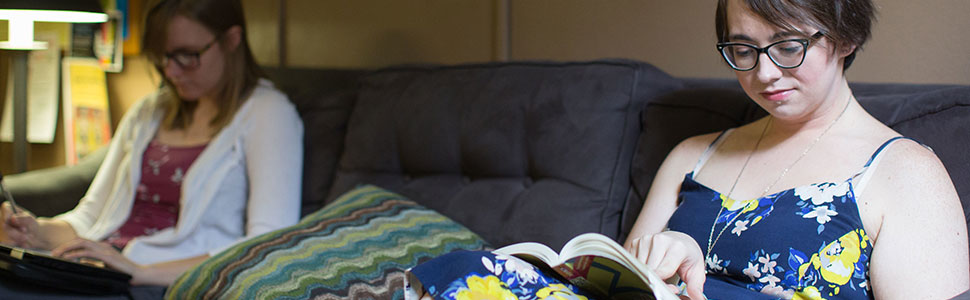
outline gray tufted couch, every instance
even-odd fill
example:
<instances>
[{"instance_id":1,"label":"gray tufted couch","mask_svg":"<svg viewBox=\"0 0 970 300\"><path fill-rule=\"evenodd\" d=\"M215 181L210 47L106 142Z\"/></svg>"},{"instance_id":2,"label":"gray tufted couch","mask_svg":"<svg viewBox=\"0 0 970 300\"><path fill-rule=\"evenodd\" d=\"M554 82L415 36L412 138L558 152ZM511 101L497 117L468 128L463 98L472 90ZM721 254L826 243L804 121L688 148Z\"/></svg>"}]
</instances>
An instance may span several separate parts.
<instances>
[{"instance_id":1,"label":"gray tufted couch","mask_svg":"<svg viewBox=\"0 0 970 300\"><path fill-rule=\"evenodd\" d=\"M603 60L586 62L518 62L433 66L399 66L379 70L269 69L269 75L296 103L306 127L303 216L359 184L369 183L394 190L467 226L495 246L522 241L539 241L556 248L580 232L599 232L622 240L633 223L654 174L667 152L684 137L738 126L765 114L749 101L734 80L675 78L648 64L629 60ZM966 212L970 197L970 101L970 85L851 84L862 105L889 126L932 147L942 159L956 185ZM97 165L97 155L81 166L56 168L8 176L8 184L22 205L42 215L51 215L73 207Z\"/></svg>"}]
</instances>

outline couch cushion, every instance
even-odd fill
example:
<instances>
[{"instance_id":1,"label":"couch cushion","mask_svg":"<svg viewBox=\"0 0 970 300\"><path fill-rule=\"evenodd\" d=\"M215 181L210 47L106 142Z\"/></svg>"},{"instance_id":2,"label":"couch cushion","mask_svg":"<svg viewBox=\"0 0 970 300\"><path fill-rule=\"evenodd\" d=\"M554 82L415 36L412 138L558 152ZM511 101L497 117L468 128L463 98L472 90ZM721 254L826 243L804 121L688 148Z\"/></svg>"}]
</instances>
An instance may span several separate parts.
<instances>
[{"instance_id":1,"label":"couch cushion","mask_svg":"<svg viewBox=\"0 0 970 300\"><path fill-rule=\"evenodd\" d=\"M584 232L600 232L616 238L623 201L629 191L629 167L639 129L637 116L646 100L680 86L678 82L652 66L630 61L611 60L582 63L517 62L451 66L421 66L384 69L364 77L348 130L331 197L362 183L372 183L394 190L465 225L496 246L525 241L537 241L558 249L570 238Z\"/></svg>"},{"instance_id":2,"label":"couch cushion","mask_svg":"<svg viewBox=\"0 0 970 300\"><path fill-rule=\"evenodd\" d=\"M464 227L437 213L395 194L374 186L362 186L347 193L328 206L304 218L296 225L259 236L229 248L184 273L169 289L166 299L340 299L349 298L402 299L404 271L436 256L460 249L481 250L486 248L484 241Z\"/></svg>"}]
</instances>

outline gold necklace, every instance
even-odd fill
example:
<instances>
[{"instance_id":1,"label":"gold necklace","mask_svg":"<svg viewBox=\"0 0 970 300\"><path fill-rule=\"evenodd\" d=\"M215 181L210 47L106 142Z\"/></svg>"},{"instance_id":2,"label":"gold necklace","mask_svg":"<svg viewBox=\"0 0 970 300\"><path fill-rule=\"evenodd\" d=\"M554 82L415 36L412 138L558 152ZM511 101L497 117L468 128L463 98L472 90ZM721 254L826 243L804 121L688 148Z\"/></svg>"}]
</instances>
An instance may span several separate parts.
<instances>
[{"instance_id":1,"label":"gold necklace","mask_svg":"<svg viewBox=\"0 0 970 300\"><path fill-rule=\"evenodd\" d=\"M753 149L749 154L745 161L725 199L723 200L719 210L715 217L709 234L707 251L705 255L705 264L716 263L712 261L711 252L724 231L741 215L740 210L729 222L728 220L715 238L713 234L715 230L718 218L724 210L723 201L730 199L730 197L753 154L758 149L773 119L769 114L769 118ZM842 117L850 104L852 99L851 93L850 96L842 110L839 114L807 148L787 167L783 171L771 184L767 186L761 194L761 195L754 199L760 199L765 196L770 189L785 176L792 167L799 162ZM738 209L742 210L743 207Z\"/></svg>"}]
</instances>

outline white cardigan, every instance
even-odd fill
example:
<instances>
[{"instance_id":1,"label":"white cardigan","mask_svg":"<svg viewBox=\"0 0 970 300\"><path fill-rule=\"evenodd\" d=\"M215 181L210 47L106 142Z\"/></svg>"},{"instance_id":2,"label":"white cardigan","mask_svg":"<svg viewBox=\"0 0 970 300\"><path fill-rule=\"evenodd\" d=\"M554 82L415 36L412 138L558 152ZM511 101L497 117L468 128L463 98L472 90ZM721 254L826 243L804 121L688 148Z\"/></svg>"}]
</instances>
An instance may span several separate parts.
<instances>
[{"instance_id":1,"label":"white cardigan","mask_svg":"<svg viewBox=\"0 0 970 300\"><path fill-rule=\"evenodd\" d=\"M240 240L294 224L299 220L303 155L303 124L293 104L267 80L260 80L247 101L241 106L228 125L213 138L188 170L182 184L178 221L173 227L131 240L122 253L137 264L149 264L193 257L205 254L215 254ZM70 224L80 237L92 240L102 240L122 226L128 218L134 200L136 187L140 180L142 156L148 144L155 136L164 113L156 93L152 94L131 107L125 115L112 139L106 156L86 194L73 210L55 217Z\"/></svg>"}]
</instances>

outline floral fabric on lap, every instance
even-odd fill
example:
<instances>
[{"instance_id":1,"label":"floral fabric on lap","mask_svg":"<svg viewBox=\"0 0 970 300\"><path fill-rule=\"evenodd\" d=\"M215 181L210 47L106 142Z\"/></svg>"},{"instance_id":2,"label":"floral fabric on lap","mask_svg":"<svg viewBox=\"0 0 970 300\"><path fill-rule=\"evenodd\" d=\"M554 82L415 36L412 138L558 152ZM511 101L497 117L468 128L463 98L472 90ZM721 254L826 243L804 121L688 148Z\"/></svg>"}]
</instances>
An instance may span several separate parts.
<instances>
[{"instance_id":1,"label":"floral fabric on lap","mask_svg":"<svg viewBox=\"0 0 970 300\"><path fill-rule=\"evenodd\" d=\"M422 292L415 290L418 284L435 299L528 299L585 300L590 299L571 284L562 282L555 278L544 274L531 264L515 257L506 256L485 251L456 251L442 256L413 268L410 272L413 276L408 278L417 282L408 282L407 299L416 299Z\"/></svg>"}]
</instances>

